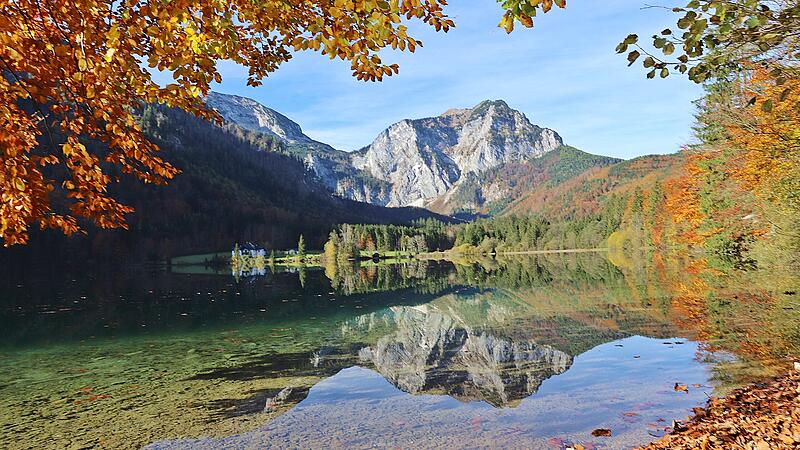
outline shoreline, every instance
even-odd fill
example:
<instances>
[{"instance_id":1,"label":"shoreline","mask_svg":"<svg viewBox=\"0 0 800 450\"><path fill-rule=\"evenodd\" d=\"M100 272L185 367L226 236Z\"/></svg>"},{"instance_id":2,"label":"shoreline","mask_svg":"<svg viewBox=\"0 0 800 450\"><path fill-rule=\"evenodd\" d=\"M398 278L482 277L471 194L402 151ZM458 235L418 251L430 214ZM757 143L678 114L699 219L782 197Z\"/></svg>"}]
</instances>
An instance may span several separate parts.
<instances>
[{"instance_id":1,"label":"shoreline","mask_svg":"<svg viewBox=\"0 0 800 450\"><path fill-rule=\"evenodd\" d=\"M641 450L692 449L705 449L718 448L767 450L800 447L800 372L795 370L759 383L755 383L738 389L723 397L711 397L704 408L693 408L694 415L685 423L673 422L673 432L660 439L640 448Z\"/></svg>"},{"instance_id":2,"label":"shoreline","mask_svg":"<svg viewBox=\"0 0 800 450\"><path fill-rule=\"evenodd\" d=\"M586 253L607 252L611 250L608 248L590 248L586 249L573 249L551 250L536 250L524 251L504 252L500 252L496 253L497 256L506 255L526 255L549 254L559 254L582 253Z\"/></svg>"},{"instance_id":3,"label":"shoreline","mask_svg":"<svg viewBox=\"0 0 800 450\"><path fill-rule=\"evenodd\" d=\"M451 260L455 258L476 257L518 256L535 255L595 253L609 252L613 249L601 247L603 248L588 248L545 250L532 250L510 251L490 253L482 252L454 252L450 250L435 252L429 252L413 254L408 252L401 255L382 255L380 261L402 261L418 259L427 260ZM231 261L230 256L225 252L218 252L209 254L189 255L171 258L162 265L180 267L209 266L215 263L229 265ZM275 258L275 266L288 267L324 267L324 255L320 252L309 252L305 262L301 262L297 256L283 256ZM361 263L372 261L363 254ZM387 253L397 253L395 250ZM270 265L268 260L266 266Z\"/></svg>"},{"instance_id":4,"label":"shoreline","mask_svg":"<svg viewBox=\"0 0 800 450\"><path fill-rule=\"evenodd\" d=\"M464 257L477 256L484 257L537 255L558 254L600 253L603 252L610 252L611 248L581 248L577 249L543 250L534 250L516 251L491 253L481 252L466 252L464 253L448 251L422 253L415 256L416 258L425 259L438 259L436 258L446 259L454 257Z\"/></svg>"}]
</instances>

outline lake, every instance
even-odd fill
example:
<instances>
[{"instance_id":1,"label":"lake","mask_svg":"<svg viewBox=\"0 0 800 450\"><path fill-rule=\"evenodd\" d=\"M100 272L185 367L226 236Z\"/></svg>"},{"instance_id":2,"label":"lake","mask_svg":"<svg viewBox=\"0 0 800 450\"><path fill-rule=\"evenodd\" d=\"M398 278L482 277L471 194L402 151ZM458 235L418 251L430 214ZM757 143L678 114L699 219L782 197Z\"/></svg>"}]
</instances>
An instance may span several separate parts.
<instances>
[{"instance_id":1,"label":"lake","mask_svg":"<svg viewBox=\"0 0 800 450\"><path fill-rule=\"evenodd\" d=\"M588 448L631 448L656 439L712 396L787 369L800 348L797 278L793 273L724 270L703 259L672 255L621 256L601 253L455 261L410 261L404 264L265 271L255 277L202 267L61 267L56 263L36 271L10 267L0 285L0 415L2 448L447 448L562 448L579 443ZM596 429L609 429L611 436L594 436Z\"/></svg>"}]
</instances>

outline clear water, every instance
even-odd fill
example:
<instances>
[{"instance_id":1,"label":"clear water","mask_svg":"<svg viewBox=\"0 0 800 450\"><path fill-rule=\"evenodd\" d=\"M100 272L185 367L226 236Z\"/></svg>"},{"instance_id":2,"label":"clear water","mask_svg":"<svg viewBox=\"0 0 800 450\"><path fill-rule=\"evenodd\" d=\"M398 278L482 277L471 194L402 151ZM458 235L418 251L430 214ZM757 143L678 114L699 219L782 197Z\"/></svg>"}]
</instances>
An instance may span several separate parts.
<instances>
[{"instance_id":1,"label":"clear water","mask_svg":"<svg viewBox=\"0 0 800 450\"><path fill-rule=\"evenodd\" d=\"M754 290L752 280L727 279L717 287L705 286L701 311L687 309L695 295L684 264L613 264L601 254L452 264L419 262L389 267L307 269L299 273L280 272L244 279L206 269L174 271L139 268L49 270L37 273L22 271L8 275L1 286L0 399L0 445L4 448L497 448L562 448L578 442L589 448L631 448L657 438L712 395L780 369L794 354L798 333L793 293L783 285L795 280L768 280L775 288ZM735 300L744 295L761 294L757 315ZM768 346L751 329L767 327ZM611 437L594 437L591 432L598 428L611 429Z\"/></svg>"}]
</instances>

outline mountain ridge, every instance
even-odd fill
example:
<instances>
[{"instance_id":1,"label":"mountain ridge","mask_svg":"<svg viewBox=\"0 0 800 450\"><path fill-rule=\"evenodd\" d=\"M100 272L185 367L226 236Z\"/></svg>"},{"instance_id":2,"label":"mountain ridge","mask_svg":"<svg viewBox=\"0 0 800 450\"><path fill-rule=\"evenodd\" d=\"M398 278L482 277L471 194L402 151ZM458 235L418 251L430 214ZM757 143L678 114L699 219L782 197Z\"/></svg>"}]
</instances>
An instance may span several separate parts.
<instances>
[{"instance_id":1,"label":"mountain ridge","mask_svg":"<svg viewBox=\"0 0 800 450\"><path fill-rule=\"evenodd\" d=\"M132 206L135 211L127 217L128 230L105 230L85 224L86 233L70 238L49 230L35 232L36 236L29 245L6 249L0 255L11 260L39 260L57 252L76 261L100 260L163 261L173 256L217 252L231 247L234 242L254 242L271 249L286 249L295 247L302 233L310 248L321 248L331 228L341 223L408 224L414 220L431 218L449 222L447 217L419 208L387 208L335 196L312 175L300 160L283 153L283 142L273 135L249 130L229 124L220 125L197 118L183 111L159 105L144 105L140 117L141 125L148 138L160 147L160 155L183 172L165 186L156 188L122 176L119 185L111 185L112 192L124 204ZM88 143L103 152L102 142Z\"/></svg>"},{"instance_id":2,"label":"mountain ridge","mask_svg":"<svg viewBox=\"0 0 800 450\"><path fill-rule=\"evenodd\" d=\"M344 152L323 144L300 139L283 141L289 153L298 158L337 196L383 206L416 206L442 215L468 220L495 215L538 215L558 220L599 214L609 195L626 192L660 179L671 173L677 159L672 157L646 156L627 161L616 158L591 154L565 144L556 131L533 124L522 112L513 109L503 100L485 100L470 108L451 108L437 116L401 120L387 127L368 145L352 152ZM228 120L237 119L228 112ZM298 125L290 130L302 130Z\"/></svg>"},{"instance_id":3,"label":"mountain ridge","mask_svg":"<svg viewBox=\"0 0 800 450\"><path fill-rule=\"evenodd\" d=\"M521 112L511 108L504 100L485 100L470 108L452 108L437 116L399 121L387 127L368 145L352 152L346 152L312 139L303 133L300 126L283 115L251 99L227 94L213 93L206 98L208 106L217 110L226 121L252 131L266 133L283 141L287 152L301 160L335 194L344 198L385 206L409 206L426 207L444 202L464 189L465 181L507 164L516 164L542 156L561 147L564 141L556 131L534 124ZM470 205L457 205L453 210L464 209Z\"/></svg>"}]
</instances>

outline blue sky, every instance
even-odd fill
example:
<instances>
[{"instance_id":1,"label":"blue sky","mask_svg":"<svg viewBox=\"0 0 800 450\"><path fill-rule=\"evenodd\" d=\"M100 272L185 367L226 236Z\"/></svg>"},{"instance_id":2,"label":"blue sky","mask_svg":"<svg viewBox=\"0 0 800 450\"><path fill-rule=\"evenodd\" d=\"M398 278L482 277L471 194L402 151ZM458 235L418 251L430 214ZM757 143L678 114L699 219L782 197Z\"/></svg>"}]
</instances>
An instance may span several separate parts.
<instances>
[{"instance_id":1,"label":"blue sky","mask_svg":"<svg viewBox=\"0 0 800 450\"><path fill-rule=\"evenodd\" d=\"M519 28L510 36L497 27L502 11L493 0L453 1L447 10L456 22L456 28L444 35L415 24L411 28L426 45L415 53L385 52L384 61L400 63L400 74L378 83L363 83L351 78L348 64L313 53L300 53L256 89L245 86L245 70L229 63L222 63L223 83L214 90L251 97L297 121L309 136L343 150L354 150L370 143L381 130L402 119L435 116L452 107L471 107L485 99L503 99L526 114L536 124L556 129L567 143L589 152L625 158L654 153L672 153L691 140L692 101L702 96L701 88L681 77L647 80L641 66L627 67L625 57L614 52L615 45L632 31L647 37L674 23L675 15L664 9L644 9L641 0L570 0L566 8L537 17L534 29Z\"/></svg>"}]
</instances>

